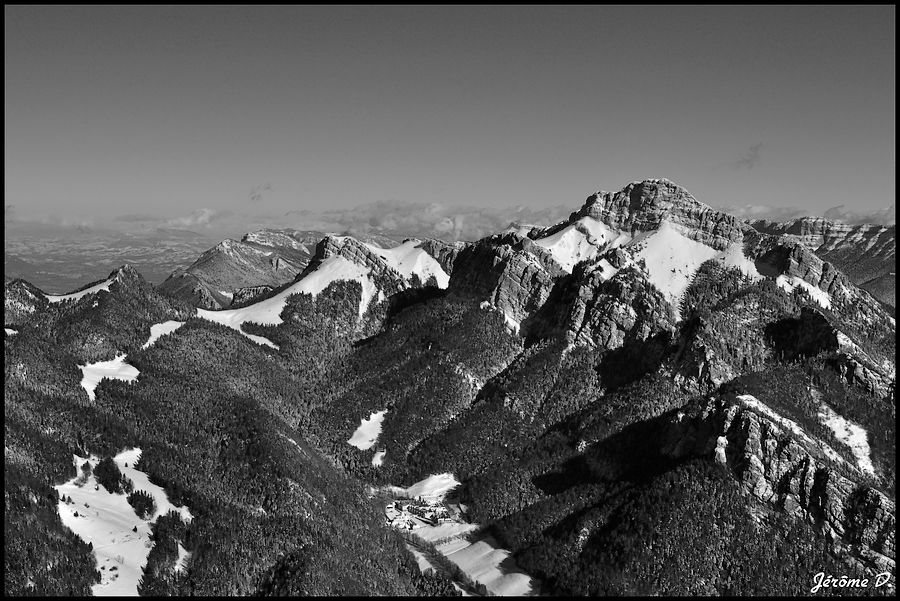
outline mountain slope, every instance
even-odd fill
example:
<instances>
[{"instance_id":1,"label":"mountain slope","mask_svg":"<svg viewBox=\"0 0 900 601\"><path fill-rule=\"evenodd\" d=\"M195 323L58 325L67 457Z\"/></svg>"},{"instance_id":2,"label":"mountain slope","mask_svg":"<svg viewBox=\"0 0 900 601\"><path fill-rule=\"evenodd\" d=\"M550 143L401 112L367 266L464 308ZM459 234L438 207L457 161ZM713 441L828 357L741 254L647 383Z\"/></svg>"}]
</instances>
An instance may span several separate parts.
<instances>
[{"instance_id":1,"label":"mountain slope","mask_svg":"<svg viewBox=\"0 0 900 601\"><path fill-rule=\"evenodd\" d=\"M35 588L64 593L65 579L47 565L70 565L72 591L85 591L94 581L91 550L71 537L50 509L27 501L54 495L47 484L72 480L72 456L114 457L125 448L142 448L140 470L194 516L189 524L164 524L145 565L145 592L211 594L421 594L484 590L485 578L512 575L550 594L802 594L816 571L864 576L895 571L895 321L874 298L800 240L782 232L768 233L707 206L669 180L649 180L593 195L570 218L548 228L513 228L469 244L411 240L389 249L345 236L326 236L295 278L227 310L200 309L158 293L125 268L57 302L23 281L7 283L7 304L17 309L16 334L6 336L6 467L20 501L8 517L17 552L38 541L30 560L7 563L13 593ZM87 395L80 381L79 362L109 361L120 352L138 373L131 382L107 376ZM472 547L501 560L480 571L454 553ZM388 503L424 520L409 517L402 536L385 525ZM421 493L429 482L461 484L450 496ZM28 538L30 515L41 516L39 532ZM423 562L437 567L430 577L418 571ZM178 542L191 555L181 566Z\"/></svg>"}]
</instances>

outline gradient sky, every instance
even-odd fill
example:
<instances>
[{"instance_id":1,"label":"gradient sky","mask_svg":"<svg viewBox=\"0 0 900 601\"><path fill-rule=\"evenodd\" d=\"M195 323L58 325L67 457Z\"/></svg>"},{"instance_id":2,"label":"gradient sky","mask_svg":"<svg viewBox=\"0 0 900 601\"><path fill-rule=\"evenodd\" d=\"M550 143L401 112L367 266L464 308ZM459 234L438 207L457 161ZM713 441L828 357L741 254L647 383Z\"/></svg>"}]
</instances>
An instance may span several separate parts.
<instances>
[{"instance_id":1,"label":"gradient sky","mask_svg":"<svg viewBox=\"0 0 900 601\"><path fill-rule=\"evenodd\" d=\"M593 190L616 190L637 179L667 176L712 206L799 206L813 213L838 205L866 211L895 203L895 7L888 7L362 7L5 7L5 200L17 213L92 218L122 214L183 215L202 208L275 214L286 210L347 208L379 200L487 206L571 204L574 211Z\"/></svg>"}]
</instances>

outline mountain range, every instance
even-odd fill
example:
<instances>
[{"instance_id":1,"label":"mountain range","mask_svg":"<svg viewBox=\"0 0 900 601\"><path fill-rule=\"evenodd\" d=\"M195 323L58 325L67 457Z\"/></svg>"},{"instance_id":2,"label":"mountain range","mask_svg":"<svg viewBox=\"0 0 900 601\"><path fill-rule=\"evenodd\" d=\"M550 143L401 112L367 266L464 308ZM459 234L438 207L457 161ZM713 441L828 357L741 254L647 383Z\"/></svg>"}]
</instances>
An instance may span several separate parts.
<instances>
[{"instance_id":1,"label":"mountain range","mask_svg":"<svg viewBox=\"0 0 900 601\"><path fill-rule=\"evenodd\" d=\"M809 594L816 573L890 579L875 594L895 593L895 413L894 226L848 226L814 218L782 223L742 220L704 204L669 179L651 179L592 194L567 218L551 226L519 223L476 241L341 236L294 230L262 230L215 246L155 287L130 265L68 294L50 294L20 278L5 283L6 594L15 594L644 594L712 595Z\"/></svg>"}]
</instances>

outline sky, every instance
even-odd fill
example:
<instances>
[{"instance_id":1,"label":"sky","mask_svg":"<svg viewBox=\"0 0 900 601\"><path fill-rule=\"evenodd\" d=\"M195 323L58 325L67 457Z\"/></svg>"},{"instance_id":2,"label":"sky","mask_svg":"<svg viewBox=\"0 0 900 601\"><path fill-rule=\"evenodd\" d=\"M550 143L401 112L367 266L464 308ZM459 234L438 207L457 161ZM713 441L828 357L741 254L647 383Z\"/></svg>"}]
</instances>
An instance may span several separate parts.
<instances>
[{"instance_id":1,"label":"sky","mask_svg":"<svg viewBox=\"0 0 900 601\"><path fill-rule=\"evenodd\" d=\"M506 6L482 7L143 7L5 6L5 202L9 218L91 224L105 220L201 228L222 217L278 226L286 213L344 211L371 203L482 208L570 206L573 211L596 190L618 190L634 180L666 177L687 188L698 200L744 214L878 211L895 203L895 8L891 6L716 7Z\"/></svg>"}]
</instances>

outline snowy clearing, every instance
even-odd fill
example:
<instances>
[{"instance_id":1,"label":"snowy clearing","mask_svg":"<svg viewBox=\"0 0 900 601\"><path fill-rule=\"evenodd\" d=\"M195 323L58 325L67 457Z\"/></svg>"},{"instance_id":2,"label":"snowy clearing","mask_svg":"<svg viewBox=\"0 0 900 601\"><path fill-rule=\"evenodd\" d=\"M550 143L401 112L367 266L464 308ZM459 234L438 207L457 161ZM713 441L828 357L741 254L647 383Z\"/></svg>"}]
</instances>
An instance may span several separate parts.
<instances>
[{"instance_id":1,"label":"snowy clearing","mask_svg":"<svg viewBox=\"0 0 900 601\"><path fill-rule=\"evenodd\" d=\"M362 286L362 296L359 307L359 317L363 316L371 300L376 294L376 286L369 276L369 270L335 254L322 262L318 269L274 296L242 308L214 311L197 309L197 316L226 326L257 342L278 349L277 345L266 338L250 334L241 330L241 325L248 322L264 325L278 325L282 323L281 314L285 307L288 297L294 294L306 293L315 297L333 282L342 280L359 281Z\"/></svg>"},{"instance_id":2,"label":"snowy clearing","mask_svg":"<svg viewBox=\"0 0 900 601\"><path fill-rule=\"evenodd\" d=\"M69 294L59 295L45 295L49 302L54 303L62 302L68 300L77 300L89 294L92 294L101 291L109 291L109 287L116 279L112 278L81 291Z\"/></svg>"},{"instance_id":3,"label":"snowy clearing","mask_svg":"<svg viewBox=\"0 0 900 601\"><path fill-rule=\"evenodd\" d=\"M150 337L146 343L140 348L144 349L148 348L154 344L158 339L164 335L170 334L185 324L185 322L175 321L167 321L162 323L152 325L150 329Z\"/></svg>"},{"instance_id":4,"label":"snowy clearing","mask_svg":"<svg viewBox=\"0 0 900 601\"><path fill-rule=\"evenodd\" d=\"M497 542L490 536L472 543L461 538L438 545L437 550L459 566L461 570L475 582L483 584L491 594L502 596L522 596L530 594L533 590L531 577L515 568L504 571L501 566L512 562L510 551L498 548Z\"/></svg>"},{"instance_id":5,"label":"snowy clearing","mask_svg":"<svg viewBox=\"0 0 900 601\"><path fill-rule=\"evenodd\" d=\"M5 328L5 333L7 336L11 336L16 334L19 333L15 330L10 328Z\"/></svg>"},{"instance_id":6,"label":"snowy clearing","mask_svg":"<svg viewBox=\"0 0 900 601\"><path fill-rule=\"evenodd\" d=\"M396 247L387 250L370 244L364 244L367 248L380 257L391 267L401 274L405 279L409 280L413 274L417 275L423 284L433 275L436 280L439 288L446 289L449 283L449 277L436 260L424 250L417 246L422 243L417 240L409 240Z\"/></svg>"},{"instance_id":7,"label":"snowy clearing","mask_svg":"<svg viewBox=\"0 0 900 601\"><path fill-rule=\"evenodd\" d=\"M796 276L787 276L783 274L776 277L776 284L790 295L798 285L802 288L821 306L826 309L830 309L831 305L831 298L829 294L817 287L810 284L804 280Z\"/></svg>"},{"instance_id":8,"label":"snowy clearing","mask_svg":"<svg viewBox=\"0 0 900 601\"><path fill-rule=\"evenodd\" d=\"M833 410L823 402L818 413L820 419L834 434L839 441L848 446L856 459L859 469L864 473L871 476L875 476L875 471L870 454L870 449L867 439L867 431L860 426L848 420Z\"/></svg>"},{"instance_id":9,"label":"snowy clearing","mask_svg":"<svg viewBox=\"0 0 900 601\"><path fill-rule=\"evenodd\" d=\"M100 461L95 455L89 458L73 456L73 463L78 475L64 484L55 487L60 497L71 497L73 503L59 501L58 510L62 523L86 542L91 543L102 581L91 588L94 596L136 596L141 573L153 544L150 538L152 526L158 517L174 509L186 523L191 521L192 515L186 507L177 507L170 503L163 489L150 483L147 475L133 467L141 453L141 449L129 449L113 458L121 472L133 482L135 491L143 490L152 496L156 504L156 511L145 519L137 516L124 493L114 494L97 484L93 473L80 484L81 466L87 460L93 469ZM189 554L179 545L179 565L183 566Z\"/></svg>"},{"instance_id":10,"label":"snowy clearing","mask_svg":"<svg viewBox=\"0 0 900 601\"><path fill-rule=\"evenodd\" d=\"M386 455L386 451L382 450L376 452L373 457L372 462L373 467L380 467L383 463L384 459Z\"/></svg>"},{"instance_id":11,"label":"snowy clearing","mask_svg":"<svg viewBox=\"0 0 900 601\"><path fill-rule=\"evenodd\" d=\"M360 425L347 442L351 445L361 450L368 450L374 445L381 432L383 419L387 412L387 409L381 411L372 413L368 419L362 419Z\"/></svg>"},{"instance_id":12,"label":"snowy clearing","mask_svg":"<svg viewBox=\"0 0 900 601\"><path fill-rule=\"evenodd\" d=\"M86 391L90 399L95 401L95 389L103 378L115 379L128 382L136 381L139 374L139 370L133 366L126 363L126 355L122 354L112 360L79 366L83 373L83 377L81 381L81 385Z\"/></svg>"},{"instance_id":13,"label":"snowy clearing","mask_svg":"<svg viewBox=\"0 0 900 601\"><path fill-rule=\"evenodd\" d=\"M405 493L412 498L421 498L426 501L432 503L438 503L443 501L447 494L461 484L451 473L444 473L430 476L416 483L405 489Z\"/></svg>"}]
</instances>

